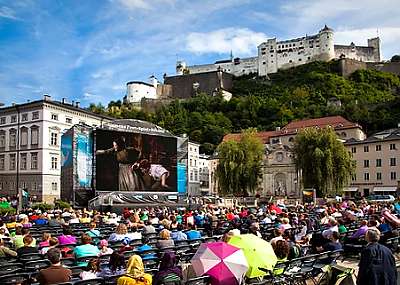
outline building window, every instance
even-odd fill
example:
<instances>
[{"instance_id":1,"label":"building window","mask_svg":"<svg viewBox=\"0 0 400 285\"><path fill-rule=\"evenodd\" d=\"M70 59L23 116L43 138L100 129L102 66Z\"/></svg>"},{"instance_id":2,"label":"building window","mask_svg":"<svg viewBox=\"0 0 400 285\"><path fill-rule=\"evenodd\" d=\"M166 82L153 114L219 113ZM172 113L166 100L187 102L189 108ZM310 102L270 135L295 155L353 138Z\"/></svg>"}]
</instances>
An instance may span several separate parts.
<instances>
[{"instance_id":1,"label":"building window","mask_svg":"<svg viewBox=\"0 0 400 285\"><path fill-rule=\"evenodd\" d=\"M390 166L396 166L396 158L390 158Z\"/></svg>"},{"instance_id":2,"label":"building window","mask_svg":"<svg viewBox=\"0 0 400 285\"><path fill-rule=\"evenodd\" d=\"M16 164L16 155L14 154L10 154L9 159L10 157L9 164L9 169L11 170L15 170Z\"/></svg>"},{"instance_id":3,"label":"building window","mask_svg":"<svg viewBox=\"0 0 400 285\"><path fill-rule=\"evenodd\" d=\"M15 129L11 129L9 132L9 147L16 147L16 131Z\"/></svg>"},{"instance_id":4,"label":"building window","mask_svg":"<svg viewBox=\"0 0 400 285\"><path fill-rule=\"evenodd\" d=\"M376 159L376 167L381 167L382 166L382 162L381 159Z\"/></svg>"},{"instance_id":5,"label":"building window","mask_svg":"<svg viewBox=\"0 0 400 285\"><path fill-rule=\"evenodd\" d=\"M5 155L3 154L1 155L0 156L0 170L5 170Z\"/></svg>"},{"instance_id":6,"label":"building window","mask_svg":"<svg viewBox=\"0 0 400 285\"><path fill-rule=\"evenodd\" d=\"M381 151L381 145L376 145L376 151Z\"/></svg>"},{"instance_id":7,"label":"building window","mask_svg":"<svg viewBox=\"0 0 400 285\"><path fill-rule=\"evenodd\" d=\"M193 172L190 172L190 181L193 181Z\"/></svg>"},{"instance_id":8,"label":"building window","mask_svg":"<svg viewBox=\"0 0 400 285\"><path fill-rule=\"evenodd\" d=\"M52 158L51 156L51 169L54 170L58 169L58 158L53 156Z\"/></svg>"},{"instance_id":9,"label":"building window","mask_svg":"<svg viewBox=\"0 0 400 285\"><path fill-rule=\"evenodd\" d=\"M382 180L382 173L378 172L376 174L376 179L378 180Z\"/></svg>"},{"instance_id":10,"label":"building window","mask_svg":"<svg viewBox=\"0 0 400 285\"><path fill-rule=\"evenodd\" d=\"M17 116L16 115L12 115L11 118L11 123L16 123L17 121Z\"/></svg>"},{"instance_id":11,"label":"building window","mask_svg":"<svg viewBox=\"0 0 400 285\"><path fill-rule=\"evenodd\" d=\"M66 118L66 123L71 124L72 124L72 118Z\"/></svg>"},{"instance_id":12,"label":"building window","mask_svg":"<svg viewBox=\"0 0 400 285\"><path fill-rule=\"evenodd\" d=\"M192 163L193 165L192 161L193 162L191 158L190 161L189 166L192 167L193 166Z\"/></svg>"},{"instance_id":13,"label":"building window","mask_svg":"<svg viewBox=\"0 0 400 285\"><path fill-rule=\"evenodd\" d=\"M356 174L353 174L351 178L353 180L351 181L356 181L357 177Z\"/></svg>"},{"instance_id":14,"label":"building window","mask_svg":"<svg viewBox=\"0 0 400 285\"><path fill-rule=\"evenodd\" d=\"M32 182L31 186L32 185L31 187L32 191L37 191L38 187L37 186L37 182Z\"/></svg>"},{"instance_id":15,"label":"building window","mask_svg":"<svg viewBox=\"0 0 400 285\"><path fill-rule=\"evenodd\" d=\"M54 192L58 190L58 187L57 182L52 182L52 191L54 191Z\"/></svg>"},{"instance_id":16,"label":"building window","mask_svg":"<svg viewBox=\"0 0 400 285\"><path fill-rule=\"evenodd\" d=\"M6 124L6 117L1 117L0 119L0 123L1 125Z\"/></svg>"},{"instance_id":17,"label":"building window","mask_svg":"<svg viewBox=\"0 0 400 285\"><path fill-rule=\"evenodd\" d=\"M396 150L396 144L392 143L391 145L390 143L390 150Z\"/></svg>"},{"instance_id":18,"label":"building window","mask_svg":"<svg viewBox=\"0 0 400 285\"><path fill-rule=\"evenodd\" d=\"M21 134L20 145L23 146L27 146L28 144L28 128L24 127L22 127L21 130Z\"/></svg>"},{"instance_id":19,"label":"building window","mask_svg":"<svg viewBox=\"0 0 400 285\"><path fill-rule=\"evenodd\" d=\"M35 127L31 127L31 145L38 145L39 139L39 128L34 126Z\"/></svg>"},{"instance_id":20,"label":"building window","mask_svg":"<svg viewBox=\"0 0 400 285\"><path fill-rule=\"evenodd\" d=\"M58 144L58 134L53 132L54 133L51 133L50 141L50 145L55 146L59 145Z\"/></svg>"},{"instance_id":21,"label":"building window","mask_svg":"<svg viewBox=\"0 0 400 285\"><path fill-rule=\"evenodd\" d=\"M369 173L364 173L364 179L365 181L369 181Z\"/></svg>"},{"instance_id":22,"label":"building window","mask_svg":"<svg viewBox=\"0 0 400 285\"><path fill-rule=\"evenodd\" d=\"M194 181L198 181L198 174L197 170L194 170Z\"/></svg>"},{"instance_id":23,"label":"building window","mask_svg":"<svg viewBox=\"0 0 400 285\"><path fill-rule=\"evenodd\" d=\"M57 120L58 122L58 114L51 114L51 119L53 120Z\"/></svg>"},{"instance_id":24,"label":"building window","mask_svg":"<svg viewBox=\"0 0 400 285\"><path fill-rule=\"evenodd\" d=\"M22 119L21 117L22 122L23 122L28 120L28 115L29 114L25 113L23 114L22 115Z\"/></svg>"},{"instance_id":25,"label":"building window","mask_svg":"<svg viewBox=\"0 0 400 285\"><path fill-rule=\"evenodd\" d=\"M396 180L396 172L391 172L391 180Z\"/></svg>"},{"instance_id":26,"label":"building window","mask_svg":"<svg viewBox=\"0 0 400 285\"><path fill-rule=\"evenodd\" d=\"M21 161L20 162L20 169L22 170L26 170L27 168L27 154L25 153L21 153L20 156Z\"/></svg>"},{"instance_id":27,"label":"building window","mask_svg":"<svg viewBox=\"0 0 400 285\"><path fill-rule=\"evenodd\" d=\"M33 112L32 113L32 120L36 120L39 119L39 112L37 111Z\"/></svg>"},{"instance_id":28,"label":"building window","mask_svg":"<svg viewBox=\"0 0 400 285\"><path fill-rule=\"evenodd\" d=\"M4 130L0 130L0 148L5 148L6 139L6 135Z\"/></svg>"},{"instance_id":29,"label":"building window","mask_svg":"<svg viewBox=\"0 0 400 285\"><path fill-rule=\"evenodd\" d=\"M364 146L364 152L369 152L369 146Z\"/></svg>"},{"instance_id":30,"label":"building window","mask_svg":"<svg viewBox=\"0 0 400 285\"><path fill-rule=\"evenodd\" d=\"M367 168L369 167L369 160L364 160L364 167Z\"/></svg>"},{"instance_id":31,"label":"building window","mask_svg":"<svg viewBox=\"0 0 400 285\"><path fill-rule=\"evenodd\" d=\"M356 147L352 147L351 150L352 153L356 153L357 149Z\"/></svg>"},{"instance_id":32,"label":"building window","mask_svg":"<svg viewBox=\"0 0 400 285\"><path fill-rule=\"evenodd\" d=\"M32 154L31 152L31 169L38 169L38 154L37 152L33 152Z\"/></svg>"}]
</instances>

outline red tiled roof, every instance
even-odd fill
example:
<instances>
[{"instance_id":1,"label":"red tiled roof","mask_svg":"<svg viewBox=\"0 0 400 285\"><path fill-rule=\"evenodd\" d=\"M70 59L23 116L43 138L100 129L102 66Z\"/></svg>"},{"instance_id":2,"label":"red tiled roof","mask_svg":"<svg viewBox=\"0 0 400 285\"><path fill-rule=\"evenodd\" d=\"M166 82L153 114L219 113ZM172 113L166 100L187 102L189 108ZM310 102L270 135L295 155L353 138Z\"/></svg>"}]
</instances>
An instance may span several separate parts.
<instances>
[{"instance_id":1,"label":"red tiled roof","mask_svg":"<svg viewBox=\"0 0 400 285\"><path fill-rule=\"evenodd\" d=\"M282 130L286 130L288 132L295 130L299 130L305 128L319 126L317 127L323 128L329 126L330 126L336 129L354 127L359 127L358 124L350 122L341 116L332 116L330 117L326 117L311 119L302 120L298 121L293 121L288 124L282 128Z\"/></svg>"}]
</instances>

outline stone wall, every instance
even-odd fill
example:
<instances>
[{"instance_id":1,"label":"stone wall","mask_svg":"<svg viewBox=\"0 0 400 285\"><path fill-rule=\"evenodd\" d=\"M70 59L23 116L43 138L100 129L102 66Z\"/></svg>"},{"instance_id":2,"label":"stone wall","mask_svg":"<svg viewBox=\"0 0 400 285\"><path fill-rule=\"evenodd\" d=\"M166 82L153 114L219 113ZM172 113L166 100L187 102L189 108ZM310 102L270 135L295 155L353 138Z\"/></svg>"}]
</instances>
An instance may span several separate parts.
<instances>
[{"instance_id":1,"label":"stone wall","mask_svg":"<svg viewBox=\"0 0 400 285\"><path fill-rule=\"evenodd\" d=\"M372 69L378 70L380 71L392 73L396 75L400 76L400 62L387 62L383 63L367 63L367 68Z\"/></svg>"}]
</instances>

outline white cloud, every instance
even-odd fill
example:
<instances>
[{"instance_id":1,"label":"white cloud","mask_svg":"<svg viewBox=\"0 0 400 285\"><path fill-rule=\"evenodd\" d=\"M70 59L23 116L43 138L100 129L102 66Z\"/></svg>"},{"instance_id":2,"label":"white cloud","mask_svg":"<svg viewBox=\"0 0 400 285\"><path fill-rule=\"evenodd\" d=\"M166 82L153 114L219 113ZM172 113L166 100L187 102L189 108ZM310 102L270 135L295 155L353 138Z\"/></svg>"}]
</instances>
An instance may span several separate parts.
<instances>
[{"instance_id":1,"label":"white cloud","mask_svg":"<svg viewBox=\"0 0 400 285\"><path fill-rule=\"evenodd\" d=\"M145 1L147 0L120 0L121 4L128 8L129 9L150 9L151 5L150 7L149 3Z\"/></svg>"},{"instance_id":2,"label":"white cloud","mask_svg":"<svg viewBox=\"0 0 400 285\"><path fill-rule=\"evenodd\" d=\"M263 33L258 33L246 28L225 28L205 33L190 33L186 39L186 49L191 52L200 54L205 53L216 53L220 54L232 52L236 55L240 56L255 55L255 52L258 45L267 39L267 36Z\"/></svg>"},{"instance_id":3,"label":"white cloud","mask_svg":"<svg viewBox=\"0 0 400 285\"><path fill-rule=\"evenodd\" d=\"M6 18L14 20L19 20L19 19L16 15L15 11L9 7L3 6L1 7L0 8L0 17Z\"/></svg>"}]
</instances>

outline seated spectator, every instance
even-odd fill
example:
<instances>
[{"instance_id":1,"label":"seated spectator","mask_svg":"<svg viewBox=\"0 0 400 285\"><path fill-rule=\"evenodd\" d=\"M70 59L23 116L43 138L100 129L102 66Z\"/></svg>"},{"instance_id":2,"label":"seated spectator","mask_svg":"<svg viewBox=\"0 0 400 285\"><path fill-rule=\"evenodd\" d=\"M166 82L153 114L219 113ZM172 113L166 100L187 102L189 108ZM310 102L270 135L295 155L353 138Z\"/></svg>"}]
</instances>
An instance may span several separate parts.
<instances>
[{"instance_id":1,"label":"seated spectator","mask_svg":"<svg viewBox=\"0 0 400 285\"><path fill-rule=\"evenodd\" d=\"M58 239L55 237L51 237L49 241L49 246L45 247L43 247L40 251L41 254L44 255L46 254L48 250L52 248L56 248L59 244Z\"/></svg>"},{"instance_id":2,"label":"seated spectator","mask_svg":"<svg viewBox=\"0 0 400 285\"><path fill-rule=\"evenodd\" d=\"M15 216L11 216L11 217L8 223L6 223L6 226L8 230L12 230L16 228L17 225L16 218Z\"/></svg>"},{"instance_id":3,"label":"seated spectator","mask_svg":"<svg viewBox=\"0 0 400 285\"><path fill-rule=\"evenodd\" d=\"M25 254L38 253L38 252L37 248L32 245L33 243L33 239L31 235L27 235L23 237L24 246L17 249L17 253L18 257L20 257Z\"/></svg>"},{"instance_id":4,"label":"seated spectator","mask_svg":"<svg viewBox=\"0 0 400 285\"><path fill-rule=\"evenodd\" d=\"M83 244L76 247L75 247L74 251L74 255L76 259L83 257L94 256L98 256L99 252L100 252L97 246L92 245L92 238L84 233L81 238L81 244ZM87 264L84 262L78 262L79 267L80 266L84 266Z\"/></svg>"},{"instance_id":5,"label":"seated spectator","mask_svg":"<svg viewBox=\"0 0 400 285\"><path fill-rule=\"evenodd\" d=\"M100 232L97 228L96 230L96 224L95 222L91 222L89 225L89 229L85 234L89 235L93 240L96 245L99 242Z\"/></svg>"},{"instance_id":6,"label":"seated spectator","mask_svg":"<svg viewBox=\"0 0 400 285\"><path fill-rule=\"evenodd\" d=\"M251 233L261 238L262 236L259 230L260 230L259 224L257 222L253 222L251 225L249 231L250 229L249 233Z\"/></svg>"},{"instance_id":7,"label":"seated spectator","mask_svg":"<svg viewBox=\"0 0 400 285\"><path fill-rule=\"evenodd\" d=\"M60 262L61 258L61 254L60 250L56 248L51 248L47 253L47 259L51 262L51 266L45 269L40 270L38 274L37 279L40 285L45 285L56 284L70 281L72 274L71 270L63 267Z\"/></svg>"},{"instance_id":8,"label":"seated spectator","mask_svg":"<svg viewBox=\"0 0 400 285\"><path fill-rule=\"evenodd\" d=\"M73 234L72 229L68 226L64 226L63 229L63 234L58 237L59 243L60 245L64 245L75 244L77 243L76 237Z\"/></svg>"},{"instance_id":9,"label":"seated spectator","mask_svg":"<svg viewBox=\"0 0 400 285\"><path fill-rule=\"evenodd\" d=\"M147 234L152 234L156 233L156 229L155 228L152 224L150 220L148 220L145 222L145 226L143 228L142 232L144 235Z\"/></svg>"},{"instance_id":10,"label":"seated spectator","mask_svg":"<svg viewBox=\"0 0 400 285\"><path fill-rule=\"evenodd\" d=\"M143 262L140 256L136 255L132 255L129 259L127 263L127 273L121 277L119 279L118 277L117 285L151 285L152 283L152 277L151 275L144 272L144 267Z\"/></svg>"},{"instance_id":11,"label":"seated spectator","mask_svg":"<svg viewBox=\"0 0 400 285\"><path fill-rule=\"evenodd\" d=\"M278 240L275 244L275 246L274 251L277 258L277 261L278 263L285 262L288 260L289 253L290 251L290 247L287 241L283 240ZM277 269L273 271L274 275L279 275L283 273L284 269L285 268L280 268L282 269Z\"/></svg>"},{"instance_id":12,"label":"seated spectator","mask_svg":"<svg viewBox=\"0 0 400 285\"><path fill-rule=\"evenodd\" d=\"M174 242L170 237L170 231L166 229L163 229L160 233L160 239L157 241L156 246L158 249L162 249L170 247L174 247L175 246Z\"/></svg>"},{"instance_id":13,"label":"seated spectator","mask_svg":"<svg viewBox=\"0 0 400 285\"><path fill-rule=\"evenodd\" d=\"M35 225L39 225L40 226L49 224L48 223L48 221L46 216L42 214L41 216L40 214L40 217L34 221Z\"/></svg>"},{"instance_id":14,"label":"seated spectator","mask_svg":"<svg viewBox=\"0 0 400 285\"><path fill-rule=\"evenodd\" d=\"M79 218L79 222L83 224L87 224L91 222L91 218L88 216L89 215L85 213L82 215L83 216Z\"/></svg>"},{"instance_id":15,"label":"seated spectator","mask_svg":"<svg viewBox=\"0 0 400 285\"><path fill-rule=\"evenodd\" d=\"M72 213L70 218L68 222L70 224L78 224L80 223L79 218L77 215L78 214Z\"/></svg>"},{"instance_id":16,"label":"seated spectator","mask_svg":"<svg viewBox=\"0 0 400 285\"><path fill-rule=\"evenodd\" d=\"M1 228L0 226L0 238L9 238L9 237L8 233L7 233L5 228Z\"/></svg>"},{"instance_id":17,"label":"seated spectator","mask_svg":"<svg viewBox=\"0 0 400 285\"><path fill-rule=\"evenodd\" d=\"M121 275L125 273L126 271L125 260L124 255L116 251L115 251L111 254L108 265L102 267L100 272L96 275L99 277L107 277L115 275Z\"/></svg>"},{"instance_id":18,"label":"seated spectator","mask_svg":"<svg viewBox=\"0 0 400 285\"><path fill-rule=\"evenodd\" d=\"M154 248L150 245L149 244L149 239L145 237L143 237L142 240L142 245L141 245L135 249L139 252L137 253L142 253L146 251L152 250ZM150 254L141 254L143 260L151 259L156 258L156 255L152 253L148 253Z\"/></svg>"},{"instance_id":19,"label":"seated spectator","mask_svg":"<svg viewBox=\"0 0 400 285\"><path fill-rule=\"evenodd\" d=\"M364 221L361 221L361 225L359 229L354 233L353 234L351 237L351 239L358 239L365 236L365 234L368 230L368 222L366 220L362 220Z\"/></svg>"},{"instance_id":20,"label":"seated spectator","mask_svg":"<svg viewBox=\"0 0 400 285\"><path fill-rule=\"evenodd\" d=\"M186 234L183 231L183 226L182 224L178 224L176 230L172 231L171 234L171 238L175 241L187 240L188 239Z\"/></svg>"},{"instance_id":21,"label":"seated spectator","mask_svg":"<svg viewBox=\"0 0 400 285\"><path fill-rule=\"evenodd\" d=\"M289 229L293 228L292 227L289 222L289 219L287 218L282 218L282 222L279 228L284 232L285 230Z\"/></svg>"},{"instance_id":22,"label":"seated spectator","mask_svg":"<svg viewBox=\"0 0 400 285\"><path fill-rule=\"evenodd\" d=\"M41 248L50 246L49 245L49 243L51 236L51 234L47 232L44 232L42 236L42 240L39 244L40 249Z\"/></svg>"},{"instance_id":23,"label":"seated spectator","mask_svg":"<svg viewBox=\"0 0 400 285\"><path fill-rule=\"evenodd\" d=\"M14 246L16 249L23 246L23 239L24 235L22 231L22 226L17 226L15 229L15 231L12 239L13 241Z\"/></svg>"},{"instance_id":24,"label":"seated spectator","mask_svg":"<svg viewBox=\"0 0 400 285\"><path fill-rule=\"evenodd\" d=\"M65 223L64 219L58 214L53 217L55 218L52 218L48 217L48 226L51 227L56 227L64 225Z\"/></svg>"},{"instance_id":25,"label":"seated spectator","mask_svg":"<svg viewBox=\"0 0 400 285\"><path fill-rule=\"evenodd\" d=\"M284 240L283 235L283 231L279 229L275 229L273 230L274 238L271 239L270 242L273 248L275 245L275 243L279 240Z\"/></svg>"},{"instance_id":26,"label":"seated spectator","mask_svg":"<svg viewBox=\"0 0 400 285\"><path fill-rule=\"evenodd\" d=\"M392 231L392 227L387 222L385 218L382 218L382 223L378 226L378 230L383 234L385 234Z\"/></svg>"},{"instance_id":27,"label":"seated spectator","mask_svg":"<svg viewBox=\"0 0 400 285\"><path fill-rule=\"evenodd\" d=\"M317 250L321 252L324 251L333 251L342 249L342 246L339 240L340 238L340 234L337 232L333 232L330 237L329 241L322 246L322 248L317 248Z\"/></svg>"},{"instance_id":28,"label":"seated spectator","mask_svg":"<svg viewBox=\"0 0 400 285\"><path fill-rule=\"evenodd\" d=\"M112 233L109 238L108 241L111 242L116 242L121 241L126 238L128 238L131 240L133 240L133 235L130 233L128 233L128 230L126 225L124 224L119 224L116 229L115 233Z\"/></svg>"},{"instance_id":29,"label":"seated spectator","mask_svg":"<svg viewBox=\"0 0 400 285\"><path fill-rule=\"evenodd\" d=\"M79 276L81 280L84 280L97 278L97 274L100 272L99 263L98 259L92 258L87 264L86 268L81 272Z\"/></svg>"},{"instance_id":30,"label":"seated spectator","mask_svg":"<svg viewBox=\"0 0 400 285\"><path fill-rule=\"evenodd\" d=\"M108 247L108 241L104 239L100 241L100 251L99 256L112 254L113 253L113 249Z\"/></svg>"},{"instance_id":31,"label":"seated spectator","mask_svg":"<svg viewBox=\"0 0 400 285\"><path fill-rule=\"evenodd\" d=\"M142 239L142 235L141 232L138 232L137 227L136 225L132 225L131 228L130 238L133 240L140 240Z\"/></svg>"},{"instance_id":32,"label":"seated spectator","mask_svg":"<svg viewBox=\"0 0 400 285\"><path fill-rule=\"evenodd\" d=\"M22 227L27 228L28 228L32 227L32 223L29 222L29 218L26 216L24 216L20 223L22 226Z\"/></svg>"},{"instance_id":33,"label":"seated spectator","mask_svg":"<svg viewBox=\"0 0 400 285\"><path fill-rule=\"evenodd\" d=\"M330 227L322 232L322 236L326 239L330 239L331 236L333 232L338 232L338 228L337 223L335 219L336 218L330 217L329 219L328 226Z\"/></svg>"},{"instance_id":34,"label":"seated spectator","mask_svg":"<svg viewBox=\"0 0 400 285\"><path fill-rule=\"evenodd\" d=\"M130 245L131 240L130 239L126 237L121 243L122 243L121 247L119 248L119 252L122 253L126 251L130 251L134 249L134 247Z\"/></svg>"},{"instance_id":35,"label":"seated spectator","mask_svg":"<svg viewBox=\"0 0 400 285\"><path fill-rule=\"evenodd\" d=\"M339 219L338 222L338 228L339 234L342 234L347 232L348 231L343 220L341 219Z\"/></svg>"},{"instance_id":36,"label":"seated spectator","mask_svg":"<svg viewBox=\"0 0 400 285\"><path fill-rule=\"evenodd\" d=\"M159 270L154 276L153 283L151 284L156 285L161 285L165 283L163 281L166 276L175 275L178 281L182 279L183 278L181 269L177 266L177 262L175 253L171 251L167 251L162 256L160 265Z\"/></svg>"},{"instance_id":37,"label":"seated spectator","mask_svg":"<svg viewBox=\"0 0 400 285\"><path fill-rule=\"evenodd\" d=\"M201 238L201 234L200 231L197 230L195 225L193 224L189 224L189 226L190 230L186 232L187 238L189 240L199 239Z\"/></svg>"},{"instance_id":38,"label":"seated spectator","mask_svg":"<svg viewBox=\"0 0 400 285\"><path fill-rule=\"evenodd\" d=\"M17 252L14 251L5 246L3 239L0 239L0 258L7 257L15 257L17 256Z\"/></svg>"}]
</instances>

